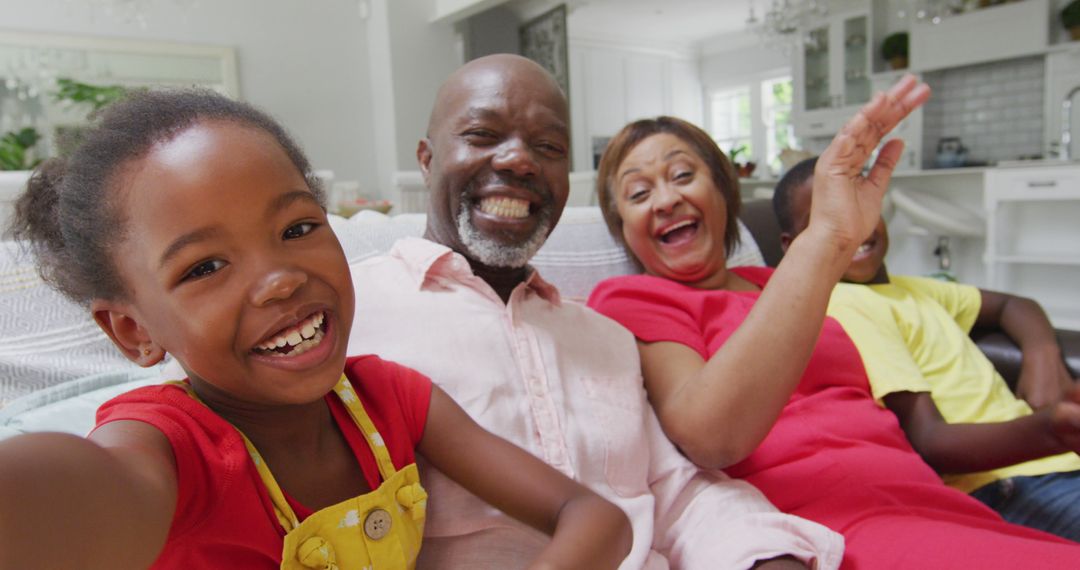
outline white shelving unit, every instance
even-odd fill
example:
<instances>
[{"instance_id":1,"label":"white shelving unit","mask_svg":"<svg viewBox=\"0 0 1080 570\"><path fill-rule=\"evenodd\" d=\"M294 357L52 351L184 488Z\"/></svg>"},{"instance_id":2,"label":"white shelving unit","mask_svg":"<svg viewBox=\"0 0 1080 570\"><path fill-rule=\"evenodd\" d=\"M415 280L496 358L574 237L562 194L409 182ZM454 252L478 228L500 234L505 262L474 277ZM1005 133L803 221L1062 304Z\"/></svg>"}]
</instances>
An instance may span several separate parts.
<instances>
[{"instance_id":1,"label":"white shelving unit","mask_svg":"<svg viewBox=\"0 0 1080 570\"><path fill-rule=\"evenodd\" d=\"M1054 325L1059 328L1080 329L1080 164L1072 163L1055 166L992 169L986 172L984 201L987 215L987 233L985 259L989 288L1038 299L1046 309Z\"/></svg>"},{"instance_id":2,"label":"white shelving unit","mask_svg":"<svg viewBox=\"0 0 1080 570\"><path fill-rule=\"evenodd\" d=\"M794 117L794 127L799 136L811 137L835 134L854 110L869 100L871 93L871 67L870 46L872 41L869 10L864 9L834 15L807 30L794 58L795 104L799 111Z\"/></svg>"}]
</instances>

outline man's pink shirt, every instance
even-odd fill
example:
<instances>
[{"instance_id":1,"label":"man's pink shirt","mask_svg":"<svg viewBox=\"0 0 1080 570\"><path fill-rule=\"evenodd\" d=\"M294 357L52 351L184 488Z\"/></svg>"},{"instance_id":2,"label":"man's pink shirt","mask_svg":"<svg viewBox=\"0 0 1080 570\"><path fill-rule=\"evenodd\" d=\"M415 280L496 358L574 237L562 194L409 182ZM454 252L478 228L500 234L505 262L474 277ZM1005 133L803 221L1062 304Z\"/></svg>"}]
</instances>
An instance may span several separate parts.
<instances>
[{"instance_id":1,"label":"man's pink shirt","mask_svg":"<svg viewBox=\"0 0 1080 570\"><path fill-rule=\"evenodd\" d=\"M352 265L357 309L349 346L350 354L374 354L421 371L452 397L483 427L523 448L623 508L635 531L632 552L620 568L749 568L756 561L790 554L819 568L837 568L843 552L843 537L817 524L778 512L752 485L699 469L682 456L664 435L645 395L634 337L619 325L578 303L562 302L556 289L533 271L504 304L491 287L472 273L466 259L443 246L417 237L400 240L389 254ZM471 567L525 568L549 538L501 513L424 463L421 476L431 497L419 568Z\"/></svg>"}]
</instances>

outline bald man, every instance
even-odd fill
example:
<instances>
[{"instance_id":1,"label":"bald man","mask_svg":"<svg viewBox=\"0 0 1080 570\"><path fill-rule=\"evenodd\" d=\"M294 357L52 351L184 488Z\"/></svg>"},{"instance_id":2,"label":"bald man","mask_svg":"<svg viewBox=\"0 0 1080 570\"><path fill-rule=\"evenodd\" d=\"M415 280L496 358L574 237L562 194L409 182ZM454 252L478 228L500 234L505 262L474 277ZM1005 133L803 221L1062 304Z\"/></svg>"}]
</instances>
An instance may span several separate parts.
<instances>
[{"instance_id":1,"label":"bald man","mask_svg":"<svg viewBox=\"0 0 1080 570\"><path fill-rule=\"evenodd\" d=\"M378 354L424 372L487 429L510 440L620 506L630 518L634 529L633 549L620 568L835 568L842 557L842 537L816 524L777 512L751 485L697 469L666 439L646 399L634 337L619 325L581 305L561 301L558 291L527 264L559 220L569 193L569 130L567 101L552 77L537 64L518 56L498 55L474 60L456 71L439 89L425 138L418 143L417 156L430 196L425 239L409 238L398 242L389 254L352 267L357 300L350 352ZM525 568L549 538L500 513L428 466L420 466L431 497L419 568Z\"/></svg>"}]
</instances>

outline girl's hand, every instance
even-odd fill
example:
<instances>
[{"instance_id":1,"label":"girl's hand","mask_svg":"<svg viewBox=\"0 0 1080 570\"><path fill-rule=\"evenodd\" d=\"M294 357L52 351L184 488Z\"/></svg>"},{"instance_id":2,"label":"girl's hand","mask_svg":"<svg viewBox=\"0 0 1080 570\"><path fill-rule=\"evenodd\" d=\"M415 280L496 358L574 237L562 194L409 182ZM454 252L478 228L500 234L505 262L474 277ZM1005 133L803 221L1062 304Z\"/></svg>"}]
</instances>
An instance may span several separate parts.
<instances>
[{"instance_id":1,"label":"girl's hand","mask_svg":"<svg viewBox=\"0 0 1080 570\"><path fill-rule=\"evenodd\" d=\"M466 489L511 516L552 536L552 540L531 568L617 568L629 552L632 544L632 531L629 521L622 510L523 450L481 428L442 390L433 385L427 423L418 450L435 467Z\"/></svg>"},{"instance_id":2,"label":"girl's hand","mask_svg":"<svg viewBox=\"0 0 1080 570\"><path fill-rule=\"evenodd\" d=\"M862 175L863 167L881 140L904 118L928 99L930 92L929 87L911 75L907 75L885 93L878 93L842 128L819 159L815 168L810 220L808 230L837 245L844 252L855 249L870 235L880 218L882 198L888 186L892 172L903 150L903 142L897 139L888 141L881 149L872 168L867 176Z\"/></svg>"}]
</instances>

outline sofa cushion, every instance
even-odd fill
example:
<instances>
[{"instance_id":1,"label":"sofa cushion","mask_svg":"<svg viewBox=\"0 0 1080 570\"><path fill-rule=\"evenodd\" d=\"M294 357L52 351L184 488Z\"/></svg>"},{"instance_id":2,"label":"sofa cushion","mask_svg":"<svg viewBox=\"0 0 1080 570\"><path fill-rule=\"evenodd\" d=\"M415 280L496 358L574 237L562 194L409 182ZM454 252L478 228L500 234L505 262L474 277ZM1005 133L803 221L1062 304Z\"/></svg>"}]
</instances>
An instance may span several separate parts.
<instances>
[{"instance_id":1,"label":"sofa cushion","mask_svg":"<svg viewBox=\"0 0 1080 570\"><path fill-rule=\"evenodd\" d=\"M58 431L82 436L87 434L94 425L95 412L102 403L120 394L142 386L161 382L156 372L140 369L133 369L97 374L61 383L11 400L0 412L0 439L23 433L38 431Z\"/></svg>"},{"instance_id":2,"label":"sofa cushion","mask_svg":"<svg viewBox=\"0 0 1080 570\"><path fill-rule=\"evenodd\" d=\"M104 372L121 370L134 371L140 368L122 356L90 317L87 309L69 301L42 281L36 272L30 255L13 242L0 242L0 363L0 407L17 398L73 379Z\"/></svg>"},{"instance_id":3,"label":"sofa cushion","mask_svg":"<svg viewBox=\"0 0 1080 570\"><path fill-rule=\"evenodd\" d=\"M123 357L96 325L86 309L71 302L45 284L37 275L30 256L13 242L0 242L0 345L0 409L16 399L87 376L109 372L158 375L160 370L144 371ZM623 250L609 235L598 207L571 207L566 209L560 222L533 262L546 279L556 285L567 299L583 301L597 282L607 277L634 272L635 268ZM394 242L403 237L423 235L426 218L425 214L406 214L391 216L364 210L349 219L330 216L331 226L341 242L348 261L354 263L389 251ZM764 265L752 236L741 226L743 244L728 262L732 265Z\"/></svg>"}]
</instances>

